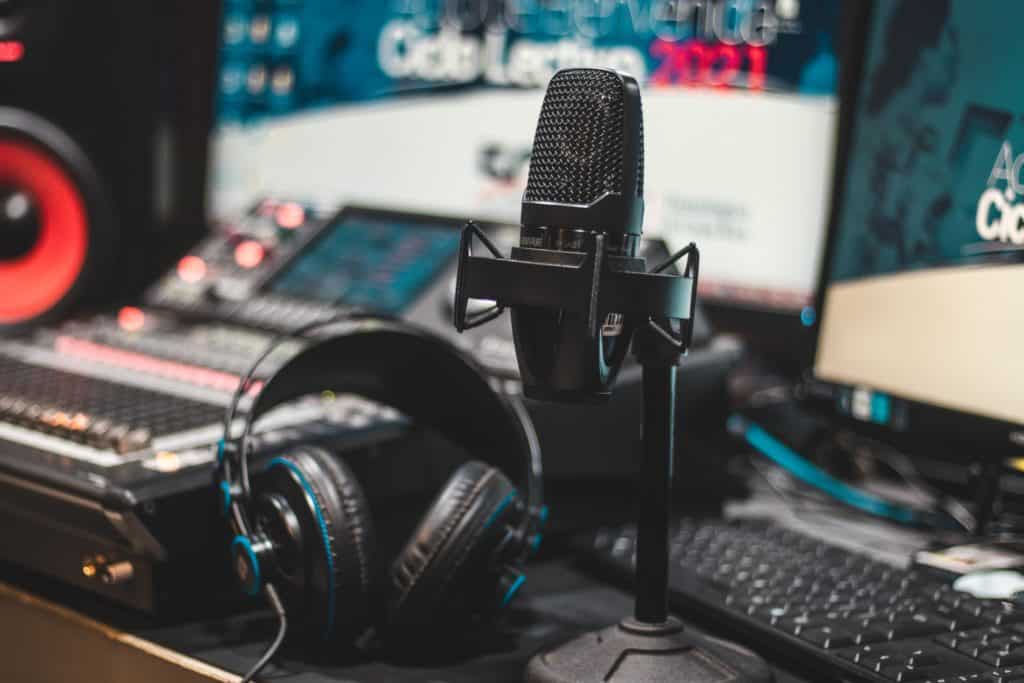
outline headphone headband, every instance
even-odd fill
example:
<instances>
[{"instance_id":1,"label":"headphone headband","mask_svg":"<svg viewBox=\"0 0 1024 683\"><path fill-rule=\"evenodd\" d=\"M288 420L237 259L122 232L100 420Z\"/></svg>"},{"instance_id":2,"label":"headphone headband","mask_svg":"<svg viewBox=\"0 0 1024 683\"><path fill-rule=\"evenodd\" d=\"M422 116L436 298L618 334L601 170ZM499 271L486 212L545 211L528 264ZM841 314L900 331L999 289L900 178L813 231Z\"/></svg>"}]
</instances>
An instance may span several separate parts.
<instances>
[{"instance_id":1,"label":"headphone headband","mask_svg":"<svg viewBox=\"0 0 1024 683\"><path fill-rule=\"evenodd\" d=\"M395 408L420 423L434 428L458 446L509 473L526 486L529 482L529 468L523 456L529 446L517 415L507 401L492 389L481 368L453 344L422 328L392 319L365 319L353 322L329 337L315 342L295 355L266 381L247 414L246 421L251 423L278 405L308 393L324 390L356 394Z\"/></svg>"},{"instance_id":2,"label":"headphone headband","mask_svg":"<svg viewBox=\"0 0 1024 683\"><path fill-rule=\"evenodd\" d=\"M524 486L527 494L527 512L520 532L523 538L532 538L543 524L542 467L538 439L527 411L518 398L507 399L494 390L479 365L455 345L428 330L394 318L355 313L304 326L274 339L242 380L226 413L219 474L235 529L242 535L248 534L249 525L246 512L233 495L236 490L245 500L249 494L248 456L250 435L254 421L278 405L315 391L329 390L357 394L394 408L422 424L429 426L468 452L510 474ZM261 363L285 338L301 336L336 325L341 328L329 336L313 342L285 363L264 383L245 416L243 428L237 440L232 438L231 426L241 397Z\"/></svg>"}]
</instances>

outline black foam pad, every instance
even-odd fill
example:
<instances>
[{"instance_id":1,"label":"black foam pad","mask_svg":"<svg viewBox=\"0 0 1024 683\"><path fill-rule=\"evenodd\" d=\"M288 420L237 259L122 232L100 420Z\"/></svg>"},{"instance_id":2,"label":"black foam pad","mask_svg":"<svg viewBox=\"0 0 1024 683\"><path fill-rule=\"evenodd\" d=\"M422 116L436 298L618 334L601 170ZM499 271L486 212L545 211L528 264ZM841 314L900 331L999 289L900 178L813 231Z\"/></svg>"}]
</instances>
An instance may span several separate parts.
<instances>
[{"instance_id":1,"label":"black foam pad","mask_svg":"<svg viewBox=\"0 0 1024 683\"><path fill-rule=\"evenodd\" d=\"M284 584L283 596L290 613L302 615L311 635L326 639L354 637L368 625L370 609L371 565L374 541L369 505L355 476L344 462L322 449L305 445L270 462L259 494L276 493L283 495L298 517L302 528L303 548L302 568L293 579Z\"/></svg>"},{"instance_id":2,"label":"black foam pad","mask_svg":"<svg viewBox=\"0 0 1024 683\"><path fill-rule=\"evenodd\" d=\"M486 571L486 564L492 552L504 538L507 526L516 516L518 491L500 470L478 461L469 461L456 471L434 501L402 551L396 558L391 569L392 589L388 607L389 626L399 631L414 627L454 620L485 602L492 602L497 577Z\"/></svg>"}]
</instances>

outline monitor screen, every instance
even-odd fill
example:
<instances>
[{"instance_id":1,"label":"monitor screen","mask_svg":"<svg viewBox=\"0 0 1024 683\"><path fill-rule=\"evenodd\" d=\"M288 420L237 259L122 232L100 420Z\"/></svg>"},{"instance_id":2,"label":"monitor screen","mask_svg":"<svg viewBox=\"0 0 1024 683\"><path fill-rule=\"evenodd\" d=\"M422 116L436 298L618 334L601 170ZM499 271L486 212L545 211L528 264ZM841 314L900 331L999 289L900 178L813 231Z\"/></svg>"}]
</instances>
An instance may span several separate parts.
<instances>
[{"instance_id":1,"label":"monitor screen","mask_svg":"<svg viewBox=\"0 0 1024 683\"><path fill-rule=\"evenodd\" d=\"M1001 439L1024 445L1019 427L1024 424L1024 307L1019 300L1024 290L1024 225L1018 197L1024 190L1021 172L1024 154L1024 100L1015 66L1024 56L1018 33L1024 22L1024 3L979 3L973 0L878 2L870 24L846 171L823 287L823 305L814 369L816 377L840 385L839 409L860 419L913 431L913 405L926 406L1002 425Z\"/></svg>"},{"instance_id":2,"label":"monitor screen","mask_svg":"<svg viewBox=\"0 0 1024 683\"><path fill-rule=\"evenodd\" d=\"M558 67L609 66L631 73L643 84L646 140L645 234L663 237L675 248L696 240L703 250L701 286L706 299L795 313L812 302L823 248L837 110L837 52L840 0L612 0L606 3L533 0L473 0L450 2L324 0L225 0L210 191L213 218L227 218L268 195L308 202L330 212L349 202L516 224L544 86Z\"/></svg>"},{"instance_id":3,"label":"monitor screen","mask_svg":"<svg viewBox=\"0 0 1024 683\"><path fill-rule=\"evenodd\" d=\"M274 277L268 288L276 294L331 304L349 305L384 314L398 314L415 300L457 253L460 235L457 225L413 221L402 218L343 212Z\"/></svg>"}]
</instances>

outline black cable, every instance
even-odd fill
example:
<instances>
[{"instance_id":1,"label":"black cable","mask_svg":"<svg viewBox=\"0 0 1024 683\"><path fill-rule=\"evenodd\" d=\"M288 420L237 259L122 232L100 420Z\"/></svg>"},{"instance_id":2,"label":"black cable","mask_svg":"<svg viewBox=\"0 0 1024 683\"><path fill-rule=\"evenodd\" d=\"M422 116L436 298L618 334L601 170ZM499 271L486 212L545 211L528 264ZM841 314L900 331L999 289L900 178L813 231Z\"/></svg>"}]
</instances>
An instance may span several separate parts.
<instances>
[{"instance_id":1,"label":"black cable","mask_svg":"<svg viewBox=\"0 0 1024 683\"><path fill-rule=\"evenodd\" d=\"M508 400L523 430L529 453L529 470L526 475L531 481L528 492L528 498L527 502L529 514L524 517L520 530L525 538L537 532L542 513L543 503L543 461L539 438L532 420L520 396L507 396Z\"/></svg>"},{"instance_id":2,"label":"black cable","mask_svg":"<svg viewBox=\"0 0 1024 683\"><path fill-rule=\"evenodd\" d=\"M748 462L776 496L780 499L787 510L796 519L814 529L821 530L824 526L849 531L862 529L866 519L875 519L869 513L842 505L835 499L814 489L801 490L799 481L783 468L776 466L777 471L785 475L790 486L795 486L794 490L788 491L771 480L769 469L771 465L759 463L753 456L748 456ZM879 538L874 540L876 549L903 554L906 548L898 544L884 545L884 539Z\"/></svg>"},{"instance_id":3,"label":"black cable","mask_svg":"<svg viewBox=\"0 0 1024 683\"><path fill-rule=\"evenodd\" d=\"M888 445L866 436L843 431L836 436L835 443L854 456L865 456L887 467L937 512L946 515L969 533L973 531L976 525L976 516L956 499L946 495L925 481L910 457Z\"/></svg>"},{"instance_id":4,"label":"black cable","mask_svg":"<svg viewBox=\"0 0 1024 683\"><path fill-rule=\"evenodd\" d=\"M268 344L264 350L252 364L249 369L240 379L228 407L225 412L224 429L225 441L231 440L232 429L231 428L238 411L238 405L243 394L251 388L256 373L261 365L286 339L300 337L314 330L336 324L368 319L387 320L388 316L360 311L348 311L308 323L277 334ZM252 420L250 415L238 440L239 448L235 455L238 459L239 471L239 480L243 497L248 498L250 491L250 484L247 459L248 442L252 426Z\"/></svg>"},{"instance_id":5,"label":"black cable","mask_svg":"<svg viewBox=\"0 0 1024 683\"><path fill-rule=\"evenodd\" d=\"M264 587L264 594L278 618L279 625L277 634L274 640L257 662L242 679L240 683L250 683L255 678L277 653L286 636L288 623L285 609L276 590L272 584L266 583Z\"/></svg>"}]
</instances>

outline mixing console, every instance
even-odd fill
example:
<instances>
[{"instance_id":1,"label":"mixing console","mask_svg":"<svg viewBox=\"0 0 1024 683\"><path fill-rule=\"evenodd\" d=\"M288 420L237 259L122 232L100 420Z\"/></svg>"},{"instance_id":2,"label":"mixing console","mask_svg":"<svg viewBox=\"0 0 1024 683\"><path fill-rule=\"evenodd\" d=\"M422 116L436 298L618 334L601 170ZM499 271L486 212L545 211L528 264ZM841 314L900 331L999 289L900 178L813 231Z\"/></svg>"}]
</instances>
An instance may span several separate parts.
<instances>
[{"instance_id":1,"label":"mixing console","mask_svg":"<svg viewBox=\"0 0 1024 683\"><path fill-rule=\"evenodd\" d=\"M237 221L221 224L191 252L180 259L175 268L164 276L145 297L148 303L177 310L220 317L230 316L235 309L259 294L260 287L268 276L302 249L315 235L322 226L324 220L313 209L299 202L263 200Z\"/></svg>"},{"instance_id":2,"label":"mixing console","mask_svg":"<svg viewBox=\"0 0 1024 683\"><path fill-rule=\"evenodd\" d=\"M127 327L122 323L123 316L97 316L87 321L69 324L49 335L49 340L58 351L85 359L138 368L141 372L157 371L189 381L233 392L239 375L247 371L252 362L267 346L272 336L266 332L218 322L189 324L158 310L136 309L138 323ZM296 341L286 342L267 359L264 372L275 367L295 353L302 345Z\"/></svg>"},{"instance_id":3,"label":"mixing console","mask_svg":"<svg viewBox=\"0 0 1024 683\"><path fill-rule=\"evenodd\" d=\"M121 454L143 450L151 446L153 438L215 423L224 412L220 406L185 399L131 386L98 380L69 372L27 363L0 355L0 376L4 377L3 392L0 396L0 421L91 446L99 450L109 450Z\"/></svg>"},{"instance_id":4,"label":"mixing console","mask_svg":"<svg viewBox=\"0 0 1024 683\"><path fill-rule=\"evenodd\" d=\"M327 218L298 201L264 200L239 219L219 226L156 283L139 303L0 343L0 560L16 562L135 607L159 611L194 593L194 585L217 586L208 575L195 576L196 568L217 563L188 560L224 549L219 525L209 523L217 505L209 476L225 408L241 377L279 332L348 311L365 310L401 317L451 340L483 365L499 390L516 394L520 386L511 329L507 322L457 335L451 323L453 283L461 220L354 207ZM348 458L383 473L388 485L412 493L421 490L427 471L390 462L409 448L393 441L408 432L406 421L393 410L356 397L327 392L278 407L256 422L257 443L267 458L299 440L322 443L335 450L373 452L375 458ZM548 463L545 472L554 478L621 475L632 436L581 435L570 428L581 420L579 407L530 404L543 448L562 454ZM602 420L622 422L639 419L639 371L634 367L623 370L618 400L604 410ZM132 564L132 580L109 585L81 573L83 557L93 564L97 555ZM296 338L281 345L262 365L241 405L244 409L269 375L309 342ZM689 387L712 381L736 355L732 350L703 362L691 356ZM518 227L488 224L482 226L505 252L518 238Z\"/></svg>"}]
</instances>

